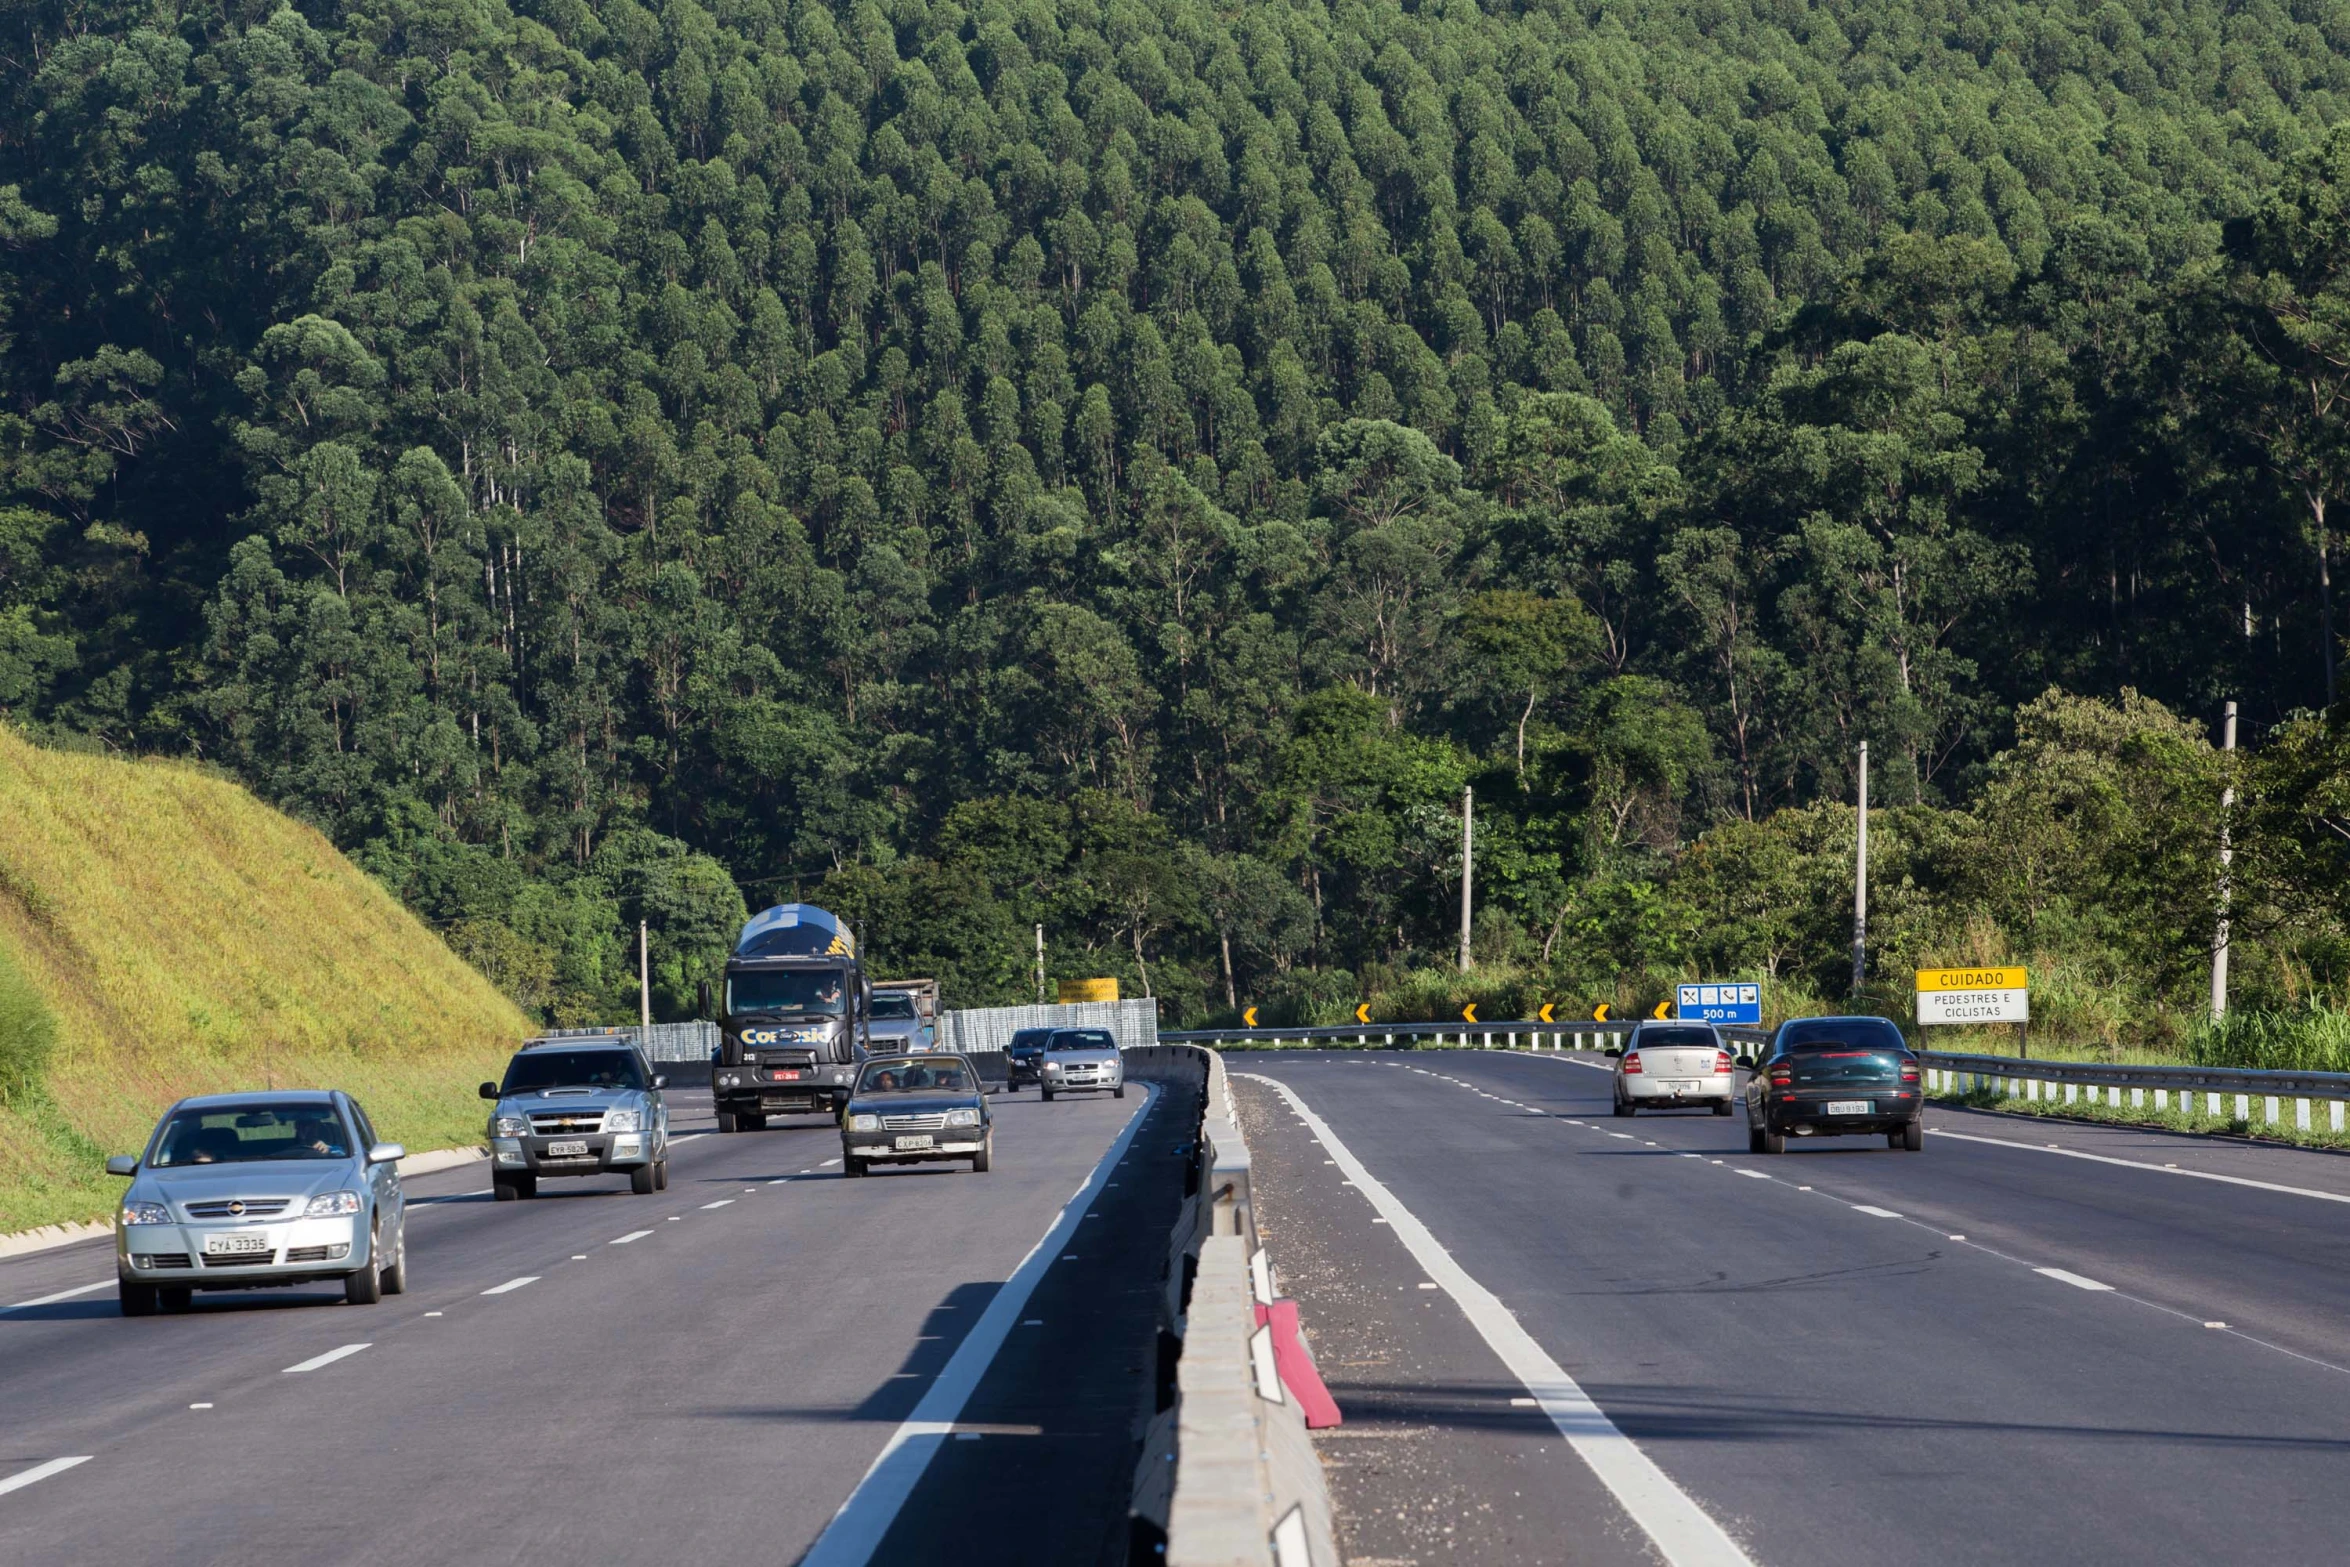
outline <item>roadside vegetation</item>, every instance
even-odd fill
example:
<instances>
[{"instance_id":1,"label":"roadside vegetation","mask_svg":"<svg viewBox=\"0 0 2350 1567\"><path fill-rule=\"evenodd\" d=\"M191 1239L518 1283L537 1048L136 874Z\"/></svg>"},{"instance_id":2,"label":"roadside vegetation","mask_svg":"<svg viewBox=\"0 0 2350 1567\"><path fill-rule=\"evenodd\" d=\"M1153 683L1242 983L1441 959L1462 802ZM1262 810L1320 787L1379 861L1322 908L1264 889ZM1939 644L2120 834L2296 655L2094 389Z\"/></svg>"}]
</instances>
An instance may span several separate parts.
<instances>
[{"instance_id":1,"label":"roadside vegetation","mask_svg":"<svg viewBox=\"0 0 2350 1567\"><path fill-rule=\"evenodd\" d=\"M530 1020L315 830L276 812L218 773L181 763L139 762L38 748L0 726L0 1232L101 1215L117 1190L100 1171L106 1154L137 1150L162 1107L183 1094L267 1086L342 1086L358 1095L385 1135L420 1150L476 1142L481 1114L473 1085L494 1074Z\"/></svg>"}]
</instances>

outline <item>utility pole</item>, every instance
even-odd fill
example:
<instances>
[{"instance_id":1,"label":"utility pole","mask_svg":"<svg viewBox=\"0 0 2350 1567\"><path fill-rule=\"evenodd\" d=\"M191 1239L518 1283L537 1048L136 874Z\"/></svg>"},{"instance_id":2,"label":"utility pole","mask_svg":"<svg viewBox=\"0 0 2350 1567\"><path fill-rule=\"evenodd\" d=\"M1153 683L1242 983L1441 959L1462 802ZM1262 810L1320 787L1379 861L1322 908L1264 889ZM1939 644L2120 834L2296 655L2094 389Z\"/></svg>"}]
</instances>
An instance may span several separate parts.
<instances>
[{"instance_id":1,"label":"utility pole","mask_svg":"<svg viewBox=\"0 0 2350 1567\"><path fill-rule=\"evenodd\" d=\"M2219 916L2214 939L2210 987L2210 1015L2215 1024L2225 1015L2227 1001L2230 945L2230 919L2231 895L2230 868L2232 861L2229 815L2234 801L2232 779L2223 789L2220 834ZM2223 751L2231 757L2236 749L2238 704L2231 699L2224 707Z\"/></svg>"},{"instance_id":2,"label":"utility pole","mask_svg":"<svg viewBox=\"0 0 2350 1567\"><path fill-rule=\"evenodd\" d=\"M1473 968L1472 937L1473 826L1473 789L1465 784L1463 794L1462 831L1462 872L1460 913L1459 968L1464 974Z\"/></svg>"},{"instance_id":3,"label":"utility pole","mask_svg":"<svg viewBox=\"0 0 2350 1567\"><path fill-rule=\"evenodd\" d=\"M1866 968L1867 877L1868 855L1868 788L1869 768L1868 745L1864 740L1859 747L1858 796L1858 818L1852 952L1852 989L1857 994L1864 983Z\"/></svg>"},{"instance_id":4,"label":"utility pole","mask_svg":"<svg viewBox=\"0 0 2350 1567\"><path fill-rule=\"evenodd\" d=\"M647 922L640 919L639 939L640 993L640 1026L648 1031L651 1025L649 979L649 944Z\"/></svg>"},{"instance_id":5,"label":"utility pole","mask_svg":"<svg viewBox=\"0 0 2350 1567\"><path fill-rule=\"evenodd\" d=\"M1045 955L1044 930L1041 923L1037 923L1034 928L1035 950L1035 966L1034 971L1036 1004L1040 1006L1046 1004L1045 987Z\"/></svg>"}]
</instances>

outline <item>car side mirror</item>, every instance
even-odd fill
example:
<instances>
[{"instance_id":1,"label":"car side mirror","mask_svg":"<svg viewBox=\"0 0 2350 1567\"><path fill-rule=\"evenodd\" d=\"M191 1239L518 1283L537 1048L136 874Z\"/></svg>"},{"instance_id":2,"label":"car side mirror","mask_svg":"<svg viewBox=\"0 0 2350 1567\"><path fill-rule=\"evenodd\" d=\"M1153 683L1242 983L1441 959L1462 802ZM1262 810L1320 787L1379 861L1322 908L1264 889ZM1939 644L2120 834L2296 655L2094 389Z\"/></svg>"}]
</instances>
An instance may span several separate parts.
<instances>
[{"instance_id":1,"label":"car side mirror","mask_svg":"<svg viewBox=\"0 0 2350 1567\"><path fill-rule=\"evenodd\" d=\"M1735 1059L1735 1065L1741 1068L1751 1070L1756 1066L1756 1058L1752 1053L1739 1054Z\"/></svg>"},{"instance_id":2,"label":"car side mirror","mask_svg":"<svg viewBox=\"0 0 2350 1567\"><path fill-rule=\"evenodd\" d=\"M651 1080L652 1087L657 1090L665 1088L668 1080L666 1076L656 1074Z\"/></svg>"},{"instance_id":3,"label":"car side mirror","mask_svg":"<svg viewBox=\"0 0 2350 1567\"><path fill-rule=\"evenodd\" d=\"M106 1173L111 1176L130 1177L136 1175L139 1165L139 1158L134 1155L109 1156L105 1162Z\"/></svg>"},{"instance_id":4,"label":"car side mirror","mask_svg":"<svg viewBox=\"0 0 2350 1567\"><path fill-rule=\"evenodd\" d=\"M712 1015L713 992L709 979L705 978L698 982L698 993L699 1013L705 1020Z\"/></svg>"},{"instance_id":5,"label":"car side mirror","mask_svg":"<svg viewBox=\"0 0 2350 1567\"><path fill-rule=\"evenodd\" d=\"M491 1082L482 1082L477 1089L480 1099L495 1101L499 1096L497 1085Z\"/></svg>"},{"instance_id":6,"label":"car side mirror","mask_svg":"<svg viewBox=\"0 0 2350 1567\"><path fill-rule=\"evenodd\" d=\"M1604 1049L1604 1054L1609 1057L1620 1057L1622 1053L1621 1047L1610 1045Z\"/></svg>"},{"instance_id":7,"label":"car side mirror","mask_svg":"<svg viewBox=\"0 0 2350 1567\"><path fill-rule=\"evenodd\" d=\"M371 1164L396 1163L407 1155L404 1146L398 1143L383 1142L372 1145L367 1151L367 1163Z\"/></svg>"}]
</instances>

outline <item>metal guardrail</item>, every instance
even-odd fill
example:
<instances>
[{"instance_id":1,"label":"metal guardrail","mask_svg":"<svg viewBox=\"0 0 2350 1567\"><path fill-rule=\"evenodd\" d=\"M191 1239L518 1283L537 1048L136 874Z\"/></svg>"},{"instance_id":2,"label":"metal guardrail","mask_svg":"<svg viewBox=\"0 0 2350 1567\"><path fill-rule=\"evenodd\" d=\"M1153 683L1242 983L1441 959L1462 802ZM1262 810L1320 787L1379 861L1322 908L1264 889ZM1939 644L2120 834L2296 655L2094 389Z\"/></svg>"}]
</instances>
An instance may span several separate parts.
<instances>
[{"instance_id":1,"label":"metal guardrail","mask_svg":"<svg viewBox=\"0 0 2350 1567\"><path fill-rule=\"evenodd\" d=\"M1159 1040L1241 1050L1289 1044L1335 1048L1598 1050L1620 1048L1636 1024L1624 1021L1563 1023L1518 1019L1471 1023L1455 1021L1160 1031ZM1770 1030L1736 1025L1713 1025L1724 1038L1743 1045L1767 1040Z\"/></svg>"},{"instance_id":2,"label":"metal guardrail","mask_svg":"<svg viewBox=\"0 0 2350 1567\"><path fill-rule=\"evenodd\" d=\"M2194 1098L2204 1099L2202 1114L2252 1123L2256 1106L2265 1125L2280 1124L2285 1102L2293 1105L2292 1119L2300 1130L2312 1129L2312 1104L2329 1104L2330 1131L2343 1132L2350 1099L2350 1074L2297 1072L2183 1065L2150 1066L2034 1060L2027 1058L1926 1051L1918 1053L1928 1072L1928 1089L1965 1095L1986 1090L2031 1102L2079 1103L2085 1090L2090 1102L2122 1108L2126 1091L2130 1107L2167 1110L2195 1113Z\"/></svg>"}]
</instances>

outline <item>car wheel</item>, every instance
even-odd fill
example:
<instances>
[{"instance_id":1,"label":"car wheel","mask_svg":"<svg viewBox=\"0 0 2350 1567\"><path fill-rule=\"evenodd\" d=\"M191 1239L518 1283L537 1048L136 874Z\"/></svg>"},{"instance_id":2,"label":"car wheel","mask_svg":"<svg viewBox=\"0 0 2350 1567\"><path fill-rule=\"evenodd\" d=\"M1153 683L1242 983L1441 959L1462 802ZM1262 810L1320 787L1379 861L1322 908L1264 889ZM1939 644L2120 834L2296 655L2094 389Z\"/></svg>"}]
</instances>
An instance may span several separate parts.
<instances>
[{"instance_id":1,"label":"car wheel","mask_svg":"<svg viewBox=\"0 0 2350 1567\"><path fill-rule=\"evenodd\" d=\"M126 1317L143 1317L155 1315L159 1306L159 1290L154 1286L139 1284L121 1279L118 1283L118 1295L122 1315Z\"/></svg>"},{"instance_id":2,"label":"car wheel","mask_svg":"<svg viewBox=\"0 0 2350 1567\"><path fill-rule=\"evenodd\" d=\"M502 1181L494 1180L494 1198L501 1201L534 1198L535 1194L535 1177L529 1174L517 1174L508 1177Z\"/></svg>"},{"instance_id":3,"label":"car wheel","mask_svg":"<svg viewBox=\"0 0 2350 1567\"><path fill-rule=\"evenodd\" d=\"M1731 1100L1725 1097L1715 1101L1713 1113L1718 1116L1727 1117L1733 1113L1733 1106Z\"/></svg>"},{"instance_id":4,"label":"car wheel","mask_svg":"<svg viewBox=\"0 0 2350 1567\"><path fill-rule=\"evenodd\" d=\"M400 1295L406 1292L407 1282L405 1268L405 1229L402 1223L389 1265L380 1269L380 1281L381 1293L385 1295Z\"/></svg>"},{"instance_id":5,"label":"car wheel","mask_svg":"<svg viewBox=\"0 0 2350 1567\"><path fill-rule=\"evenodd\" d=\"M991 1167L992 1145L992 1134L983 1140L981 1150L972 1159L972 1173L988 1173Z\"/></svg>"},{"instance_id":6,"label":"car wheel","mask_svg":"<svg viewBox=\"0 0 2350 1567\"><path fill-rule=\"evenodd\" d=\"M382 1297L380 1263L372 1236L366 1266L345 1276L346 1302L353 1305L370 1305L378 1303Z\"/></svg>"},{"instance_id":7,"label":"car wheel","mask_svg":"<svg viewBox=\"0 0 2350 1567\"><path fill-rule=\"evenodd\" d=\"M721 1111L716 1114L716 1131L720 1134L734 1134L738 1129L738 1118L734 1113Z\"/></svg>"},{"instance_id":8,"label":"car wheel","mask_svg":"<svg viewBox=\"0 0 2350 1567\"><path fill-rule=\"evenodd\" d=\"M668 1162L665 1157L655 1165L655 1191L662 1191L667 1189L669 1182Z\"/></svg>"},{"instance_id":9,"label":"car wheel","mask_svg":"<svg viewBox=\"0 0 2350 1567\"><path fill-rule=\"evenodd\" d=\"M1122 1083L1113 1090L1113 1096L1117 1098L1123 1098L1125 1094L1125 1089Z\"/></svg>"},{"instance_id":10,"label":"car wheel","mask_svg":"<svg viewBox=\"0 0 2350 1567\"><path fill-rule=\"evenodd\" d=\"M1915 1152L1922 1151L1924 1146L1922 1118L1915 1118L1906 1124L1898 1144L1904 1151Z\"/></svg>"},{"instance_id":11,"label":"car wheel","mask_svg":"<svg viewBox=\"0 0 2350 1567\"><path fill-rule=\"evenodd\" d=\"M764 1115L750 1115L746 1114L738 1117L741 1128L748 1131L766 1130L768 1118Z\"/></svg>"},{"instance_id":12,"label":"car wheel","mask_svg":"<svg viewBox=\"0 0 2350 1567\"><path fill-rule=\"evenodd\" d=\"M848 1157L843 1159L843 1170L846 1177L865 1177L870 1172L867 1161L853 1157Z\"/></svg>"},{"instance_id":13,"label":"car wheel","mask_svg":"<svg viewBox=\"0 0 2350 1567\"><path fill-rule=\"evenodd\" d=\"M156 1291L160 1311L173 1314L184 1313L192 1309L193 1289L186 1287L160 1286Z\"/></svg>"},{"instance_id":14,"label":"car wheel","mask_svg":"<svg viewBox=\"0 0 2350 1567\"><path fill-rule=\"evenodd\" d=\"M1768 1155L1782 1155L1786 1149L1786 1138L1784 1133L1765 1127L1761 1133L1762 1145L1762 1152Z\"/></svg>"},{"instance_id":15,"label":"car wheel","mask_svg":"<svg viewBox=\"0 0 2350 1567\"><path fill-rule=\"evenodd\" d=\"M1750 1126L1749 1131L1748 1152L1758 1154L1764 1152L1764 1134L1760 1128Z\"/></svg>"},{"instance_id":16,"label":"car wheel","mask_svg":"<svg viewBox=\"0 0 2350 1567\"><path fill-rule=\"evenodd\" d=\"M1049 1088L1044 1088L1040 1090L1042 1100L1046 1102L1051 1102L1055 1096L1054 1091Z\"/></svg>"},{"instance_id":17,"label":"car wheel","mask_svg":"<svg viewBox=\"0 0 2350 1567\"><path fill-rule=\"evenodd\" d=\"M1619 1096L1614 1099L1612 1107L1612 1114L1618 1118L1626 1118L1635 1115L1634 1108L1623 1098Z\"/></svg>"},{"instance_id":18,"label":"car wheel","mask_svg":"<svg viewBox=\"0 0 2350 1567\"><path fill-rule=\"evenodd\" d=\"M637 1167L630 1172L630 1184L631 1192L636 1195L651 1195L657 1190L657 1168L654 1164L648 1163Z\"/></svg>"}]
</instances>

